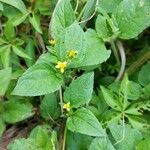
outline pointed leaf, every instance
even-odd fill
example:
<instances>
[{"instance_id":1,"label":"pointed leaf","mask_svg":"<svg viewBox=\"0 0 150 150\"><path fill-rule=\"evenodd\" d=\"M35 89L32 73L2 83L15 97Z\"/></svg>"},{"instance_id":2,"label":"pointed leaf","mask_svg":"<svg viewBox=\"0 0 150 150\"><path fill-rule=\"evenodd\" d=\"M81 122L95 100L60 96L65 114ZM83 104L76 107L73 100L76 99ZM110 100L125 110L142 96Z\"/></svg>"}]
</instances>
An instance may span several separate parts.
<instances>
[{"instance_id":1,"label":"pointed leaf","mask_svg":"<svg viewBox=\"0 0 150 150\"><path fill-rule=\"evenodd\" d=\"M113 93L107 89L105 87L101 86L101 91L102 89L103 96L107 104L112 108L116 110L120 110L119 111L122 109L120 104L118 100L118 97L114 97Z\"/></svg>"},{"instance_id":2,"label":"pointed leaf","mask_svg":"<svg viewBox=\"0 0 150 150\"><path fill-rule=\"evenodd\" d=\"M63 82L62 76L61 75L56 73L48 64L36 64L28 69L18 81L17 85L12 93L13 95L28 96L34 96L43 95L47 94L52 93L60 88Z\"/></svg>"},{"instance_id":3,"label":"pointed leaf","mask_svg":"<svg viewBox=\"0 0 150 150\"><path fill-rule=\"evenodd\" d=\"M19 56L25 58L31 59L27 54L22 51L24 51L21 47L13 45L12 48L13 52L17 54Z\"/></svg>"},{"instance_id":4,"label":"pointed leaf","mask_svg":"<svg viewBox=\"0 0 150 150\"><path fill-rule=\"evenodd\" d=\"M78 107L85 104L88 104L92 97L93 87L94 78L94 74L92 71L91 73L87 73L82 75L82 76L79 77L70 84L69 87L67 87L64 93L64 101L67 102L65 103L70 102L72 106L73 104L73 107Z\"/></svg>"},{"instance_id":5,"label":"pointed leaf","mask_svg":"<svg viewBox=\"0 0 150 150\"><path fill-rule=\"evenodd\" d=\"M110 131L115 140L115 142L117 142L119 143L115 145L116 149L121 150L133 150L135 147L142 139L143 138L141 133L136 129L131 128L129 125L125 125L125 129L124 130L123 126L115 124L113 124L109 126ZM125 132L124 136L123 137L123 132ZM118 142L119 141L121 142Z\"/></svg>"},{"instance_id":6,"label":"pointed leaf","mask_svg":"<svg viewBox=\"0 0 150 150\"><path fill-rule=\"evenodd\" d=\"M22 12L23 13L25 13L27 11L25 5L22 0L0 0L0 2L2 2L10 5L16 8Z\"/></svg>"},{"instance_id":7,"label":"pointed leaf","mask_svg":"<svg viewBox=\"0 0 150 150\"><path fill-rule=\"evenodd\" d=\"M50 25L50 33L54 39L55 38L58 37L61 32L67 27L71 25L75 20L75 15L72 8L70 1L71 0L59 0L57 4L53 13L53 14Z\"/></svg>"},{"instance_id":8,"label":"pointed leaf","mask_svg":"<svg viewBox=\"0 0 150 150\"><path fill-rule=\"evenodd\" d=\"M108 138L109 137L104 137L106 138L97 138L93 139L93 140L88 150L115 150L115 149L112 144Z\"/></svg>"},{"instance_id":9,"label":"pointed leaf","mask_svg":"<svg viewBox=\"0 0 150 150\"><path fill-rule=\"evenodd\" d=\"M67 120L67 128L73 132L77 132L82 134L86 134L86 135L102 137L105 136L104 131L105 130L103 130L101 125L97 119L93 114L92 112L87 109L83 108L78 109L73 115L71 115Z\"/></svg>"},{"instance_id":10,"label":"pointed leaf","mask_svg":"<svg viewBox=\"0 0 150 150\"><path fill-rule=\"evenodd\" d=\"M29 17L29 20L32 25L35 29L36 31L42 34L42 30L40 24L40 20L39 16L38 16L34 14L31 14L33 15Z\"/></svg>"},{"instance_id":11,"label":"pointed leaf","mask_svg":"<svg viewBox=\"0 0 150 150\"><path fill-rule=\"evenodd\" d=\"M40 105L40 110L41 116L47 120L51 120L51 118L56 119L59 117L60 113L60 106L58 105L57 98L55 94L56 93L52 93L48 95L45 95Z\"/></svg>"},{"instance_id":12,"label":"pointed leaf","mask_svg":"<svg viewBox=\"0 0 150 150\"><path fill-rule=\"evenodd\" d=\"M3 96L5 93L7 89L11 79L12 69L10 68L5 68L7 69L0 70L0 96Z\"/></svg>"},{"instance_id":13,"label":"pointed leaf","mask_svg":"<svg viewBox=\"0 0 150 150\"><path fill-rule=\"evenodd\" d=\"M88 30L85 34L87 45L86 49L85 56L81 64L80 64L77 66L83 67L87 66L91 66L100 64L104 62L110 57L111 51L107 50L104 43L101 39L99 39L95 31L90 29L91 30Z\"/></svg>"},{"instance_id":14,"label":"pointed leaf","mask_svg":"<svg viewBox=\"0 0 150 150\"><path fill-rule=\"evenodd\" d=\"M123 0L120 4L115 10L114 14L113 15L115 19L115 21L118 25L120 32L120 33L119 37L123 39L129 39L137 37L140 33L150 25L150 14L149 16L150 10L150 1L148 0Z\"/></svg>"},{"instance_id":15,"label":"pointed leaf","mask_svg":"<svg viewBox=\"0 0 150 150\"><path fill-rule=\"evenodd\" d=\"M15 100L16 101L11 100L9 101L8 101L3 104L4 110L4 111L1 115L2 118L5 122L10 123L15 123L23 120L29 118L27 117L31 117L33 115L32 110L32 105L29 103L20 103L19 101Z\"/></svg>"}]
</instances>

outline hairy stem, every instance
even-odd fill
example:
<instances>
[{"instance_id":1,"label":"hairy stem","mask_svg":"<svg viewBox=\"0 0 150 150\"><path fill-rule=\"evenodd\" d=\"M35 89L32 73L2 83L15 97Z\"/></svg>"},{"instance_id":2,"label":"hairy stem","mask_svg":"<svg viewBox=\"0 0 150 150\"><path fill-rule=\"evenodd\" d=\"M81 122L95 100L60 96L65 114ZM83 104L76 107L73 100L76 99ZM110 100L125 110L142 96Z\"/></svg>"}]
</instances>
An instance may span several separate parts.
<instances>
[{"instance_id":1,"label":"hairy stem","mask_svg":"<svg viewBox=\"0 0 150 150\"><path fill-rule=\"evenodd\" d=\"M119 81L122 77L124 73L126 64L126 58L125 51L123 45L120 41L117 41L117 45L119 52L121 60L121 65L120 70L116 79L116 81Z\"/></svg>"},{"instance_id":2,"label":"hairy stem","mask_svg":"<svg viewBox=\"0 0 150 150\"><path fill-rule=\"evenodd\" d=\"M120 64L120 61L117 48L116 47L115 42L116 41L112 40L110 42L112 50L116 59L117 63Z\"/></svg>"}]
</instances>

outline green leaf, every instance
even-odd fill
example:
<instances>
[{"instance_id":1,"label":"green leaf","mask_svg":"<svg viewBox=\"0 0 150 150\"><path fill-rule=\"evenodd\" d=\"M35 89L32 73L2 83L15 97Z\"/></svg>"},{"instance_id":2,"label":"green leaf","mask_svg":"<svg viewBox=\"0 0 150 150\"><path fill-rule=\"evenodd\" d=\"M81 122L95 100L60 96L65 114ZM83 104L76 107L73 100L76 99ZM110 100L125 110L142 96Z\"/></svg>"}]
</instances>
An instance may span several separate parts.
<instances>
[{"instance_id":1,"label":"green leaf","mask_svg":"<svg viewBox=\"0 0 150 150\"><path fill-rule=\"evenodd\" d=\"M46 95L45 96L42 101L40 105L40 110L41 116L47 120L51 120L51 118L56 119L59 117L60 113L60 108L58 104L56 94L54 93L50 93L52 94Z\"/></svg>"},{"instance_id":2,"label":"green leaf","mask_svg":"<svg viewBox=\"0 0 150 150\"><path fill-rule=\"evenodd\" d=\"M88 30L85 34L87 44L85 56L82 62L79 66L83 67L88 66L90 66L97 65L106 61L110 56L111 51L107 50L103 41L100 39L98 37L94 30L90 30L92 29Z\"/></svg>"},{"instance_id":3,"label":"green leaf","mask_svg":"<svg viewBox=\"0 0 150 150\"><path fill-rule=\"evenodd\" d=\"M98 15L97 19L96 20L96 27L95 25L96 31L99 37L103 39L105 41L109 41L109 37L111 36L110 30L109 30L107 21L106 17L102 16L103 15Z\"/></svg>"},{"instance_id":4,"label":"green leaf","mask_svg":"<svg viewBox=\"0 0 150 150\"><path fill-rule=\"evenodd\" d=\"M4 30L4 34L7 39L7 40L12 41L15 37L15 30L11 21L8 21L5 26Z\"/></svg>"},{"instance_id":5,"label":"green leaf","mask_svg":"<svg viewBox=\"0 0 150 150\"><path fill-rule=\"evenodd\" d=\"M116 143L117 142L118 142L115 146L116 149L119 150L131 150L135 149L135 147L142 139L143 138L141 133L136 129L131 128L129 125L125 124L125 128L123 128L123 126L115 124L111 124L110 126L109 124L109 128L112 135ZM123 137L123 132L125 133Z\"/></svg>"},{"instance_id":6,"label":"green leaf","mask_svg":"<svg viewBox=\"0 0 150 150\"><path fill-rule=\"evenodd\" d=\"M136 150L149 150L150 148L150 137L148 138L147 138L143 140L136 146Z\"/></svg>"},{"instance_id":7,"label":"green leaf","mask_svg":"<svg viewBox=\"0 0 150 150\"><path fill-rule=\"evenodd\" d=\"M49 149L56 150L58 149L58 138L57 131L53 130L53 132L51 134L50 143L51 141L50 145L51 144Z\"/></svg>"},{"instance_id":8,"label":"green leaf","mask_svg":"<svg viewBox=\"0 0 150 150\"><path fill-rule=\"evenodd\" d=\"M78 109L73 115L71 115L67 120L67 128L73 132L77 132L82 134L86 134L86 135L102 137L105 136L104 131L105 130L103 130L101 125L97 119L93 114L92 112L87 109L83 108Z\"/></svg>"},{"instance_id":9,"label":"green leaf","mask_svg":"<svg viewBox=\"0 0 150 150\"><path fill-rule=\"evenodd\" d=\"M58 37L63 30L67 27L71 25L75 20L75 15L71 5L70 0L59 0L57 4L53 13L49 29L51 31L49 31L53 38L54 38Z\"/></svg>"},{"instance_id":10,"label":"green leaf","mask_svg":"<svg viewBox=\"0 0 150 150\"><path fill-rule=\"evenodd\" d=\"M145 132L149 131L149 126L148 121L143 118L143 116L138 116L130 115L126 115L129 121L133 128L135 128L142 131L147 131Z\"/></svg>"},{"instance_id":11,"label":"green leaf","mask_svg":"<svg viewBox=\"0 0 150 150\"><path fill-rule=\"evenodd\" d=\"M12 19L11 17L11 21L13 25L13 26L17 26L24 22L28 16L29 14L29 12L25 12L27 13L15 15Z\"/></svg>"},{"instance_id":12,"label":"green leaf","mask_svg":"<svg viewBox=\"0 0 150 150\"><path fill-rule=\"evenodd\" d=\"M93 140L88 150L115 150L115 149L110 141L107 137L103 138L97 138L93 139Z\"/></svg>"},{"instance_id":13,"label":"green leaf","mask_svg":"<svg viewBox=\"0 0 150 150\"><path fill-rule=\"evenodd\" d=\"M74 133L70 131L68 131L67 134L66 149L69 150L87 150L93 138L89 136L83 134L75 133Z\"/></svg>"},{"instance_id":14,"label":"green leaf","mask_svg":"<svg viewBox=\"0 0 150 150\"><path fill-rule=\"evenodd\" d=\"M59 60L65 60L67 56L67 51L70 50L76 50L78 53L76 57L72 59L70 64L69 67L71 68L75 68L81 65L83 59L85 54L86 49L86 45L84 33L82 29L76 21L75 23L74 23L70 26L64 30L64 31L61 35L59 39L58 39L55 47L54 48L56 51L56 55L57 55Z\"/></svg>"},{"instance_id":15,"label":"green leaf","mask_svg":"<svg viewBox=\"0 0 150 150\"><path fill-rule=\"evenodd\" d=\"M108 13L112 13L117 7L122 0L101 0L100 5L99 3L100 7L101 7Z\"/></svg>"},{"instance_id":16,"label":"green leaf","mask_svg":"<svg viewBox=\"0 0 150 150\"><path fill-rule=\"evenodd\" d=\"M123 0L120 4L116 9L116 10L113 14L114 19L115 21L118 25L120 32L119 38L124 39L129 39L137 37L140 33L150 25L150 14L149 16L150 10L150 1L148 0Z\"/></svg>"},{"instance_id":17,"label":"green leaf","mask_svg":"<svg viewBox=\"0 0 150 150\"><path fill-rule=\"evenodd\" d=\"M144 110L150 111L150 101L140 101L138 102L133 103L128 107L127 107L125 111L127 114L138 115L143 115Z\"/></svg>"},{"instance_id":18,"label":"green leaf","mask_svg":"<svg viewBox=\"0 0 150 150\"><path fill-rule=\"evenodd\" d=\"M32 105L29 103L20 103L18 99L18 101L16 100L12 101L14 100L9 100L11 101L8 101L3 104L4 110L1 114L1 118L6 122L9 123L15 123L23 120L29 118L27 117L31 117L33 115L32 110Z\"/></svg>"},{"instance_id":19,"label":"green leaf","mask_svg":"<svg viewBox=\"0 0 150 150\"><path fill-rule=\"evenodd\" d=\"M13 52L17 55L23 58L26 58L31 59L25 52L24 54L24 49L18 46L13 45L12 48Z\"/></svg>"},{"instance_id":20,"label":"green leaf","mask_svg":"<svg viewBox=\"0 0 150 150\"><path fill-rule=\"evenodd\" d=\"M0 2L2 2L10 5L16 8L22 12L23 13L25 13L27 11L25 5L22 0L0 0Z\"/></svg>"},{"instance_id":21,"label":"green leaf","mask_svg":"<svg viewBox=\"0 0 150 150\"><path fill-rule=\"evenodd\" d=\"M3 11L4 10L3 5L2 1L1 3L0 1L0 11Z\"/></svg>"},{"instance_id":22,"label":"green leaf","mask_svg":"<svg viewBox=\"0 0 150 150\"><path fill-rule=\"evenodd\" d=\"M37 64L32 67L29 68L18 81L17 85L12 93L13 95L28 96L34 96L43 95L47 94L52 93L60 88L63 83L63 80L61 75L56 73L48 64Z\"/></svg>"},{"instance_id":23,"label":"green leaf","mask_svg":"<svg viewBox=\"0 0 150 150\"><path fill-rule=\"evenodd\" d=\"M143 97L147 99L150 98L150 83L148 84L145 86L144 85L143 92Z\"/></svg>"},{"instance_id":24,"label":"green leaf","mask_svg":"<svg viewBox=\"0 0 150 150\"><path fill-rule=\"evenodd\" d=\"M121 106L121 105L118 100L118 97L114 97L114 94L110 91L104 87L102 85L101 88L103 95L104 99L109 106L114 109L120 111L122 109Z\"/></svg>"},{"instance_id":25,"label":"green leaf","mask_svg":"<svg viewBox=\"0 0 150 150\"><path fill-rule=\"evenodd\" d=\"M11 79L12 69L10 68L5 68L7 69L0 70L0 96L3 96L5 93L7 89Z\"/></svg>"},{"instance_id":26,"label":"green leaf","mask_svg":"<svg viewBox=\"0 0 150 150\"><path fill-rule=\"evenodd\" d=\"M0 47L0 51L1 61L4 67L4 68L8 68L9 66L10 60L11 46L9 45L5 45Z\"/></svg>"},{"instance_id":27,"label":"green leaf","mask_svg":"<svg viewBox=\"0 0 150 150\"><path fill-rule=\"evenodd\" d=\"M149 62L144 65L143 66L140 71L139 73L138 80L140 84L144 86L150 83L150 74L147 72L150 72L150 61L147 61Z\"/></svg>"},{"instance_id":28,"label":"green leaf","mask_svg":"<svg viewBox=\"0 0 150 150\"><path fill-rule=\"evenodd\" d=\"M8 150L21 150L19 149L24 150L40 150L42 149L37 146L36 145L35 140L31 139L27 139L21 138L23 139L17 139L13 141L15 142L10 143L7 147Z\"/></svg>"},{"instance_id":29,"label":"green leaf","mask_svg":"<svg viewBox=\"0 0 150 150\"><path fill-rule=\"evenodd\" d=\"M129 81L127 89L128 89L128 94L127 98L131 100L136 100L140 98L142 91L142 89L140 85L132 81Z\"/></svg>"},{"instance_id":30,"label":"green leaf","mask_svg":"<svg viewBox=\"0 0 150 150\"><path fill-rule=\"evenodd\" d=\"M32 66L35 62L35 48L34 41L30 38L28 38L27 43L25 50L27 54L31 59L25 59L25 61L28 67Z\"/></svg>"},{"instance_id":31,"label":"green leaf","mask_svg":"<svg viewBox=\"0 0 150 150\"><path fill-rule=\"evenodd\" d=\"M124 102L128 101L127 100L127 99L132 100L138 100L140 97L142 92L142 88L139 84L135 83L137 82L129 81L127 74L126 73L121 83L119 91L119 95L124 97Z\"/></svg>"},{"instance_id":32,"label":"green leaf","mask_svg":"<svg viewBox=\"0 0 150 150\"><path fill-rule=\"evenodd\" d=\"M2 37L0 37L0 45L6 44L8 42ZM0 51L1 51L1 50L0 49Z\"/></svg>"},{"instance_id":33,"label":"green leaf","mask_svg":"<svg viewBox=\"0 0 150 150\"><path fill-rule=\"evenodd\" d=\"M45 126L38 126L34 128L31 133L29 137L30 139L34 139L37 146L44 149L46 146L48 142L50 146L48 131L48 128L47 130Z\"/></svg>"},{"instance_id":34,"label":"green leaf","mask_svg":"<svg viewBox=\"0 0 150 150\"><path fill-rule=\"evenodd\" d=\"M0 119L0 138L5 130L5 126L6 127L4 122Z\"/></svg>"},{"instance_id":35,"label":"green leaf","mask_svg":"<svg viewBox=\"0 0 150 150\"><path fill-rule=\"evenodd\" d=\"M39 16L38 16L34 14L31 14L33 15L29 17L29 20L32 25L35 29L36 31L42 34L42 30L40 24L40 20Z\"/></svg>"},{"instance_id":36,"label":"green leaf","mask_svg":"<svg viewBox=\"0 0 150 150\"><path fill-rule=\"evenodd\" d=\"M103 113L101 117L106 124L114 123L118 123L120 120L122 116L121 112L122 114L122 112L114 110L115 109L109 109L107 110Z\"/></svg>"},{"instance_id":37,"label":"green leaf","mask_svg":"<svg viewBox=\"0 0 150 150\"><path fill-rule=\"evenodd\" d=\"M69 87L67 87L64 93L64 101L67 102L65 103L70 102L73 107L78 107L85 104L88 104L92 97L93 87L94 78L94 74L92 71L91 73L87 73L82 75L82 76L79 77L70 84Z\"/></svg>"}]
</instances>

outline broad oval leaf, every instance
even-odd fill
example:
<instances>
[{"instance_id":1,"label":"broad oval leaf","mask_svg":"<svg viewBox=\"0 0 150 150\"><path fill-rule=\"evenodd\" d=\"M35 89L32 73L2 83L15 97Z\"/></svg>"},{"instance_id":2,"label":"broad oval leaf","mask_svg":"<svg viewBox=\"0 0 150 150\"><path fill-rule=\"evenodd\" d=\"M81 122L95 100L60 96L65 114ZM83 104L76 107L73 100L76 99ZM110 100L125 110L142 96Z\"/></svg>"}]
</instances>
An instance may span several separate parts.
<instances>
[{"instance_id":1,"label":"broad oval leaf","mask_svg":"<svg viewBox=\"0 0 150 150\"><path fill-rule=\"evenodd\" d=\"M119 37L123 39L129 39L134 38L137 36L145 29L150 25L150 14L149 16L150 10L150 1L148 0L123 0L120 4L116 9L114 13L113 12L114 20L118 25L120 32L120 33Z\"/></svg>"},{"instance_id":2,"label":"broad oval leaf","mask_svg":"<svg viewBox=\"0 0 150 150\"><path fill-rule=\"evenodd\" d=\"M101 0L100 5L99 3L100 7L101 7L108 13L112 13L116 8L122 0Z\"/></svg>"},{"instance_id":3,"label":"broad oval leaf","mask_svg":"<svg viewBox=\"0 0 150 150\"><path fill-rule=\"evenodd\" d=\"M64 93L64 101L66 102L70 102L73 107L78 107L85 104L89 103L89 101L90 101L92 97L93 87L94 78L94 74L92 71L91 73L87 73L82 75L82 76L79 77L70 84L69 87L67 87Z\"/></svg>"},{"instance_id":4,"label":"broad oval leaf","mask_svg":"<svg viewBox=\"0 0 150 150\"><path fill-rule=\"evenodd\" d=\"M28 69L18 81L17 85L13 91L12 93L13 95L28 96L34 96L43 95L47 94L52 93L60 88L63 82L62 76L61 75L56 73L48 64L43 64L44 63L40 64L36 64Z\"/></svg>"},{"instance_id":5,"label":"broad oval leaf","mask_svg":"<svg viewBox=\"0 0 150 150\"><path fill-rule=\"evenodd\" d=\"M91 136L104 137L105 135L105 133L100 123L97 119L93 114L92 112L87 109L83 108L78 109L73 115L71 115L67 120L67 128L73 132L77 132L83 134L85 134Z\"/></svg>"},{"instance_id":6,"label":"broad oval leaf","mask_svg":"<svg viewBox=\"0 0 150 150\"><path fill-rule=\"evenodd\" d=\"M118 150L131 150L135 149L135 146L141 141L143 137L141 133L142 132L140 132L136 129L131 128L131 126L126 124L125 123L125 128L123 128L123 126L116 124L113 124L109 125L109 128L112 135L115 140L115 142L117 142L119 143L115 145L115 148ZM125 132L124 134L124 138L123 136L123 132ZM119 141L121 142L118 142Z\"/></svg>"},{"instance_id":7,"label":"broad oval leaf","mask_svg":"<svg viewBox=\"0 0 150 150\"><path fill-rule=\"evenodd\" d=\"M88 30L85 34L86 43L87 43L86 49L85 56L82 62L77 66L83 67L87 66L91 66L100 64L104 62L110 57L111 51L106 49L104 42L98 37L95 31L90 29L91 30Z\"/></svg>"},{"instance_id":8,"label":"broad oval leaf","mask_svg":"<svg viewBox=\"0 0 150 150\"><path fill-rule=\"evenodd\" d=\"M106 137L102 138L97 138L93 139L93 140L88 150L115 150L115 149L112 144L108 138L109 137Z\"/></svg>"}]
</instances>

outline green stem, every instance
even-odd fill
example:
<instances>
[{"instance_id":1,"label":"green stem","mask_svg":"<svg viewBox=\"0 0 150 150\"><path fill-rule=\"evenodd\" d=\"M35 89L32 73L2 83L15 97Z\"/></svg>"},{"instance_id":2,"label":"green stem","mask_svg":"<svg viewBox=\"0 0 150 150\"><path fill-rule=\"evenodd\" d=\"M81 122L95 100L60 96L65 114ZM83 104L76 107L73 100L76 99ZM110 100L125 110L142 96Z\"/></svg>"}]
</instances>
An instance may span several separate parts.
<instances>
[{"instance_id":1,"label":"green stem","mask_svg":"<svg viewBox=\"0 0 150 150\"><path fill-rule=\"evenodd\" d=\"M62 86L59 90L60 103L61 110L61 114L63 117L63 104L62 91Z\"/></svg>"},{"instance_id":2,"label":"green stem","mask_svg":"<svg viewBox=\"0 0 150 150\"><path fill-rule=\"evenodd\" d=\"M116 59L117 62L120 66L120 61L117 48L116 47L114 40L111 40L110 42L112 50Z\"/></svg>"},{"instance_id":3,"label":"green stem","mask_svg":"<svg viewBox=\"0 0 150 150\"><path fill-rule=\"evenodd\" d=\"M67 131L67 125L66 123L64 132L63 141L62 150L65 150L66 141Z\"/></svg>"}]
</instances>

